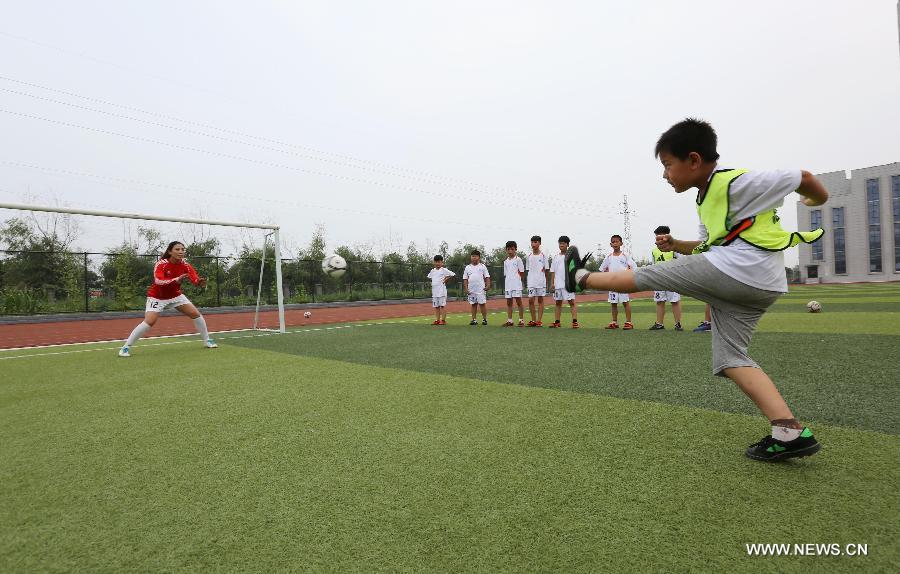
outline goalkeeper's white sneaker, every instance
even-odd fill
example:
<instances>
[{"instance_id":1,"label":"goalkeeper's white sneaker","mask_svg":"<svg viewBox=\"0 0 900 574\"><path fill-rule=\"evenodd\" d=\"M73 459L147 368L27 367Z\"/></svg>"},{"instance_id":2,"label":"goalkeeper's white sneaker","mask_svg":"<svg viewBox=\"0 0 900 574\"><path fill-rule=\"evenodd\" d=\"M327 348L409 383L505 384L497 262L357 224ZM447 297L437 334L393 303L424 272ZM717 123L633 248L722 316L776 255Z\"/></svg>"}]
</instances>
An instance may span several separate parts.
<instances>
[{"instance_id":1,"label":"goalkeeper's white sneaker","mask_svg":"<svg viewBox=\"0 0 900 574\"><path fill-rule=\"evenodd\" d=\"M130 357L130 351L128 346L124 346L119 350L118 355L120 357Z\"/></svg>"},{"instance_id":2,"label":"goalkeeper's white sneaker","mask_svg":"<svg viewBox=\"0 0 900 574\"><path fill-rule=\"evenodd\" d=\"M208 348L216 348L219 346L211 339L207 339L205 343L205 347Z\"/></svg>"}]
</instances>

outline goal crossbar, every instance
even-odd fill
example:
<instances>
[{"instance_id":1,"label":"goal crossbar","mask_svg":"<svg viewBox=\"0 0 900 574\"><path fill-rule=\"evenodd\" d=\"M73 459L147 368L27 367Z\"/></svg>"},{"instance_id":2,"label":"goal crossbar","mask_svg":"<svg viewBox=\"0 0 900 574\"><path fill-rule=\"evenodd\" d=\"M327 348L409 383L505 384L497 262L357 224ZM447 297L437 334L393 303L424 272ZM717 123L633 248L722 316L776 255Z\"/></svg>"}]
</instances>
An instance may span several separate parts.
<instances>
[{"instance_id":1,"label":"goal crossbar","mask_svg":"<svg viewBox=\"0 0 900 574\"><path fill-rule=\"evenodd\" d=\"M185 218L167 217L143 214L96 210L75 209L66 207L33 205L9 203L0 203L0 209L57 213L103 217L198 224L225 227L235 227L264 229L271 230L274 237L274 251L276 278L276 284L279 318L279 332L286 333L283 293L280 240L279 233L280 229L278 225L209 220L194 218Z\"/></svg>"}]
</instances>

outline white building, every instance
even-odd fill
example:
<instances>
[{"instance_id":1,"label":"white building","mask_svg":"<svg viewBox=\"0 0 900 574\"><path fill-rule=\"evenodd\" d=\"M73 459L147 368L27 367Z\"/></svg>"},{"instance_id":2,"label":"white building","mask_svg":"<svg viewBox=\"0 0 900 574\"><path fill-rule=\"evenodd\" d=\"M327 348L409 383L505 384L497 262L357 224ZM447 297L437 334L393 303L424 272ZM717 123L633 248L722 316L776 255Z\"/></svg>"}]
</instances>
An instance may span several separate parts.
<instances>
[{"instance_id":1,"label":"white building","mask_svg":"<svg viewBox=\"0 0 900 574\"><path fill-rule=\"evenodd\" d=\"M799 250L801 280L805 282L839 283L846 282L900 281L900 162L884 165L852 170L849 179L844 171L816 174L831 196L824 206L809 207L797 202L797 220L800 231L822 227L826 234L813 245L801 244Z\"/></svg>"}]
</instances>

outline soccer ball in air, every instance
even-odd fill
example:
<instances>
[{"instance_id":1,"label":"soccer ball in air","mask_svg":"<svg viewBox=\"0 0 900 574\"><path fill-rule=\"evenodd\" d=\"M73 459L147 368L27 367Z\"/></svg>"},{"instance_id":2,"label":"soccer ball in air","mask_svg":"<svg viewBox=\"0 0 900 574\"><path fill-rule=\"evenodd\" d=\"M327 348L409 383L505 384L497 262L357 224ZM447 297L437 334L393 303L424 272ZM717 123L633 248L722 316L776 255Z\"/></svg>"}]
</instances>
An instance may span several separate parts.
<instances>
[{"instance_id":1,"label":"soccer ball in air","mask_svg":"<svg viewBox=\"0 0 900 574\"><path fill-rule=\"evenodd\" d=\"M308 319L309 318L310 318L312 314L310 311L306 311L305 313L304 311L304 318Z\"/></svg>"},{"instance_id":2,"label":"soccer ball in air","mask_svg":"<svg viewBox=\"0 0 900 574\"><path fill-rule=\"evenodd\" d=\"M326 257L322 260L322 269L327 275L333 278L339 278L346 272L347 266L346 260L342 257L336 254L333 254Z\"/></svg>"},{"instance_id":3,"label":"soccer ball in air","mask_svg":"<svg viewBox=\"0 0 900 574\"><path fill-rule=\"evenodd\" d=\"M817 313L821 311L822 308L820 303L819 302L812 300L814 301L809 301L806 306L807 306L809 312L813 313Z\"/></svg>"}]
</instances>

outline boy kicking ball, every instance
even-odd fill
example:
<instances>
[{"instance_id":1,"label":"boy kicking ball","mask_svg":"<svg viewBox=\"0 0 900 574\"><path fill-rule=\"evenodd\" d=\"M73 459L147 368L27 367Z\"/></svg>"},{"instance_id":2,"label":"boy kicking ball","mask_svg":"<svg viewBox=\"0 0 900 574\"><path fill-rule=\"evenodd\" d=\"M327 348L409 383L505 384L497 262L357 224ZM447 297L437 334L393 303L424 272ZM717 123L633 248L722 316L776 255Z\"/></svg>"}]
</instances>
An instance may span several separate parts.
<instances>
[{"instance_id":1,"label":"boy kicking ball","mask_svg":"<svg viewBox=\"0 0 900 574\"><path fill-rule=\"evenodd\" d=\"M717 135L708 123L689 118L671 127L658 140L655 151L664 168L663 176L678 194L697 187L696 205L701 222L701 239L696 241L678 240L667 234L656 235L656 244L661 251L674 251L687 256L666 263L612 273L589 273L575 248L568 249L566 260L566 285L574 291L577 287L625 292L648 291L675 291L709 303L712 335L713 374L731 379L756 405L771 423L771 434L748 447L745 454L754 460L773 461L816 454L821 447L810 430L799 423L771 379L747 353L753 330L763 314L787 288L783 251L802 242L811 243L822 237L822 229L806 232L790 232L783 229L775 210L787 195L796 191L808 207L822 205L828 200L828 193L819 181L807 171L752 171L729 168L718 164Z\"/></svg>"}]
</instances>

